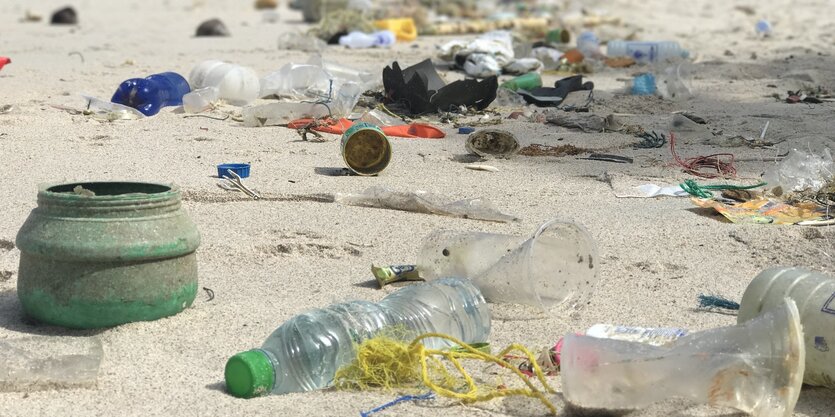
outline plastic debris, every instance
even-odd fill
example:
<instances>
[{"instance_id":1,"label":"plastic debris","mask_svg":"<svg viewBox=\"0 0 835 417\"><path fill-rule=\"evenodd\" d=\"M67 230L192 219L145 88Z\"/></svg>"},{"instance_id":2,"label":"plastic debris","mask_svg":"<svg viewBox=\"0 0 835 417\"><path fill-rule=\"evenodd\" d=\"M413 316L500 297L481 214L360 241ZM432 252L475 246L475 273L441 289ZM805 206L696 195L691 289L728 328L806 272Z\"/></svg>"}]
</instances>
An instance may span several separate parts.
<instances>
[{"instance_id":1,"label":"plastic debris","mask_svg":"<svg viewBox=\"0 0 835 417\"><path fill-rule=\"evenodd\" d=\"M423 279L419 275L416 265L398 265L379 267L372 265L371 270L381 289L386 285L396 282L409 281L422 281Z\"/></svg>"},{"instance_id":2,"label":"plastic debris","mask_svg":"<svg viewBox=\"0 0 835 417\"><path fill-rule=\"evenodd\" d=\"M21 391L26 392L73 388L92 388L96 386L103 351L101 343L97 337L30 336L25 338L0 340L0 392L8 392Z\"/></svg>"},{"instance_id":3,"label":"plastic debris","mask_svg":"<svg viewBox=\"0 0 835 417\"><path fill-rule=\"evenodd\" d=\"M154 74L144 78L132 78L121 83L111 98L111 102L125 105L137 109L145 115L150 116L157 114L165 106L178 106L182 104L183 96L190 92L189 83L180 75L173 72L163 72L165 73Z\"/></svg>"},{"instance_id":4,"label":"plastic debris","mask_svg":"<svg viewBox=\"0 0 835 417\"><path fill-rule=\"evenodd\" d=\"M189 74L189 84L194 91L207 87L214 87L218 89L218 97L234 105L245 105L258 98L260 87L260 83L256 72L251 68L216 60L206 60L196 65Z\"/></svg>"},{"instance_id":5,"label":"plastic debris","mask_svg":"<svg viewBox=\"0 0 835 417\"><path fill-rule=\"evenodd\" d=\"M285 32L278 37L278 50L296 50L306 52L322 52L328 45L322 40L309 34L290 32Z\"/></svg>"},{"instance_id":6,"label":"plastic debris","mask_svg":"<svg viewBox=\"0 0 835 417\"><path fill-rule=\"evenodd\" d=\"M366 189L362 194L335 193L334 198L335 202L345 205L388 209L471 219L506 223L516 221L517 217L504 214L498 211L489 200L482 198L467 199L452 201L446 197L424 191L406 192L396 191L380 185Z\"/></svg>"},{"instance_id":7,"label":"plastic debris","mask_svg":"<svg viewBox=\"0 0 835 417\"><path fill-rule=\"evenodd\" d=\"M496 98L498 83L497 77L490 77L481 81L470 79L457 81L447 84L441 79L431 61L427 59L402 71L397 61L383 70L383 82L389 108L410 115L419 115L439 111L457 111L460 106L474 107L478 110L483 110Z\"/></svg>"},{"instance_id":8,"label":"plastic debris","mask_svg":"<svg viewBox=\"0 0 835 417\"><path fill-rule=\"evenodd\" d=\"M612 115L606 116L602 116L590 113L578 113L558 111L547 111L545 115L547 123L569 128L579 129L585 132L591 131L592 132L617 131L623 130L624 126L620 119Z\"/></svg>"},{"instance_id":9,"label":"plastic debris","mask_svg":"<svg viewBox=\"0 0 835 417\"><path fill-rule=\"evenodd\" d=\"M0 56L0 71L6 65L11 63L12 62L10 58L2 56Z\"/></svg>"},{"instance_id":10,"label":"plastic debris","mask_svg":"<svg viewBox=\"0 0 835 417\"><path fill-rule=\"evenodd\" d=\"M365 33L358 31L353 31L339 38L339 44L349 48L354 49L377 47L385 47L393 45L396 41L396 35L392 32L388 30L383 30L371 33Z\"/></svg>"},{"instance_id":11,"label":"plastic debris","mask_svg":"<svg viewBox=\"0 0 835 417\"><path fill-rule=\"evenodd\" d=\"M554 87L545 87L535 88L530 90L522 89L517 90L517 93L523 96L525 100L529 103L544 107L549 106L557 106L564 100L569 93L584 90L593 90L594 84L590 81L583 83L583 75L576 75L556 81Z\"/></svg>"},{"instance_id":12,"label":"plastic debris","mask_svg":"<svg viewBox=\"0 0 835 417\"><path fill-rule=\"evenodd\" d=\"M144 114L136 109L124 105L103 100L93 97L84 95L82 96L86 101L84 113L90 113L94 118L107 121L126 120L133 120L146 118Z\"/></svg>"},{"instance_id":13,"label":"plastic debris","mask_svg":"<svg viewBox=\"0 0 835 417\"><path fill-rule=\"evenodd\" d=\"M773 29L771 23L765 19L761 19L756 23L755 28L755 32L759 35L763 37L770 37L773 33Z\"/></svg>"},{"instance_id":14,"label":"plastic debris","mask_svg":"<svg viewBox=\"0 0 835 417\"><path fill-rule=\"evenodd\" d=\"M474 232L436 231L424 238L418 257L417 265L422 277L428 281L448 276L465 277L473 281L488 301L496 303L512 303L536 307L544 311L564 303L572 305L582 301L591 291L597 276L598 261L596 244L584 227L574 223L552 220L542 224L531 236L521 236Z\"/></svg>"},{"instance_id":15,"label":"plastic debris","mask_svg":"<svg viewBox=\"0 0 835 417\"><path fill-rule=\"evenodd\" d=\"M826 220L830 218L826 213L826 209L812 202L801 202L790 204L779 200L760 197L739 204L727 204L711 199L699 199L694 197L690 200L697 206L704 208L712 208L734 223L759 224L777 224L788 225L808 221L815 221Z\"/></svg>"},{"instance_id":16,"label":"plastic debris","mask_svg":"<svg viewBox=\"0 0 835 417\"><path fill-rule=\"evenodd\" d=\"M638 75L633 79L631 91L633 95L644 96L654 95L656 91L656 83L655 76L650 73L644 73L639 75Z\"/></svg>"},{"instance_id":17,"label":"plastic debris","mask_svg":"<svg viewBox=\"0 0 835 417\"><path fill-rule=\"evenodd\" d=\"M219 89L216 87L206 87L192 91L184 95L182 99L183 107L184 111L188 113L200 113L211 109L219 99Z\"/></svg>"},{"instance_id":18,"label":"plastic debris","mask_svg":"<svg viewBox=\"0 0 835 417\"><path fill-rule=\"evenodd\" d=\"M560 355L561 380L566 402L583 409L630 410L639 409L669 398L677 397L715 406L731 407L756 417L791 417L800 392L805 366L804 333L796 303L786 298L775 307L744 324L698 332L680 338L670 345L658 347L636 342L629 342L569 334L565 336Z\"/></svg>"},{"instance_id":19,"label":"plastic debris","mask_svg":"<svg viewBox=\"0 0 835 417\"><path fill-rule=\"evenodd\" d=\"M792 149L787 157L767 170L763 178L773 188L780 187L779 193L774 193L778 195L785 193L814 193L821 189L829 182L835 180L835 163L829 148L825 148L821 153L815 154L796 149Z\"/></svg>"}]
</instances>

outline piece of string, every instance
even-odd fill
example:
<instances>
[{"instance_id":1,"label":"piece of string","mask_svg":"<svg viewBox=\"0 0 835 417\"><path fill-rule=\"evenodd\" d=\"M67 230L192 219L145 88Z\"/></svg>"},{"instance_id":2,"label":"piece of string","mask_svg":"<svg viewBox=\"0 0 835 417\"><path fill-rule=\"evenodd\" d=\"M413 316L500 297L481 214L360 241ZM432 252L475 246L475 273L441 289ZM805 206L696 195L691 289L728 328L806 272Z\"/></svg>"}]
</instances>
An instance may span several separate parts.
<instances>
[{"instance_id":1,"label":"piece of string","mask_svg":"<svg viewBox=\"0 0 835 417\"><path fill-rule=\"evenodd\" d=\"M338 370L335 376L335 386L340 389L351 388L366 389L370 387L382 387L390 389L397 387L408 387L420 382L438 395L468 403L487 401L495 398L513 396L524 396L537 399L548 408L551 413L557 414L556 408L540 389L535 386L520 370L502 358L512 352L523 353L533 365L533 374L548 393L556 392L547 384L544 373L531 352L519 344L512 344L495 356L478 350L451 336L438 333L428 333L417 337L409 344L382 336L376 337L363 342L357 349L357 358L350 364ZM511 371L525 384L527 388L508 388L504 387L484 392L466 371L461 363L463 359L477 360L498 365ZM422 341L429 338L437 338L446 340L461 347L456 350L443 350L426 348ZM455 369L460 378L452 377L441 359L447 360Z\"/></svg>"},{"instance_id":2,"label":"piece of string","mask_svg":"<svg viewBox=\"0 0 835 417\"><path fill-rule=\"evenodd\" d=\"M765 182L761 182L755 185L743 186L719 184L711 185L701 185L693 180L686 180L679 185L684 191L691 195L704 199L709 199L713 198L713 194L710 190L746 190L761 187L768 184Z\"/></svg>"},{"instance_id":3,"label":"piece of string","mask_svg":"<svg viewBox=\"0 0 835 417\"><path fill-rule=\"evenodd\" d=\"M434 393L429 392L424 394L415 396L413 395L405 395L397 398L387 403L383 404L368 411L360 411L360 417L367 417L391 407L402 402L415 401L434 399L435 397Z\"/></svg>"},{"instance_id":4,"label":"piece of string","mask_svg":"<svg viewBox=\"0 0 835 417\"><path fill-rule=\"evenodd\" d=\"M671 131L669 140L671 152L677 164L684 168L684 172L703 178L731 178L736 177L736 169L734 165L734 155L729 153L721 153L704 156L693 157L682 160L677 154L675 150L675 136ZM702 171L707 168L715 170L717 174ZM727 157L728 161L723 161L721 157Z\"/></svg>"}]
</instances>

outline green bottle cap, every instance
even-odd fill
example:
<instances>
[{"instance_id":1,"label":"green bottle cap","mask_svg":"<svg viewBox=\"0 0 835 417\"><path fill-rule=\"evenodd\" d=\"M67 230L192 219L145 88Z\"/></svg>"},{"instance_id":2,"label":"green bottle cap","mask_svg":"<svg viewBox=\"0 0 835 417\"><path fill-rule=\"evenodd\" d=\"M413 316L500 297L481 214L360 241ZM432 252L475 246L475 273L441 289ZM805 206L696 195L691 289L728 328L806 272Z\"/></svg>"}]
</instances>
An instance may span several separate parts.
<instances>
[{"instance_id":1,"label":"green bottle cap","mask_svg":"<svg viewBox=\"0 0 835 417\"><path fill-rule=\"evenodd\" d=\"M236 397L243 398L250 398L267 394L271 391L275 383L275 372L269 359L263 351L255 349L249 351L238 353L229 359L225 367L225 379L228 392Z\"/></svg>"}]
</instances>

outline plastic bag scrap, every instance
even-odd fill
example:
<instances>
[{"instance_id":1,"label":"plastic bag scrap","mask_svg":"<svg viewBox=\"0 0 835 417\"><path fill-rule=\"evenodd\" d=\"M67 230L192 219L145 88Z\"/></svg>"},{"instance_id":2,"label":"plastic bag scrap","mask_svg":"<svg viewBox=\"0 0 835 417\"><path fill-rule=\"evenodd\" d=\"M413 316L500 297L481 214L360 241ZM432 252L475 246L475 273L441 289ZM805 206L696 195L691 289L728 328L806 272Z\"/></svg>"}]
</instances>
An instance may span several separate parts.
<instances>
[{"instance_id":1,"label":"plastic bag scrap","mask_svg":"<svg viewBox=\"0 0 835 417\"><path fill-rule=\"evenodd\" d=\"M513 37L510 31L493 31L485 33L473 41L455 40L451 41L439 47L439 58L445 61L453 63L459 68L463 69L467 75L478 78L484 78L496 75L507 74L522 74L543 69L543 63L537 57L517 58L514 50Z\"/></svg>"},{"instance_id":2,"label":"plastic bag scrap","mask_svg":"<svg viewBox=\"0 0 835 417\"><path fill-rule=\"evenodd\" d=\"M770 185L781 188L782 193L809 192L816 192L824 187L827 183L835 178L835 162L828 147L819 155L814 154L795 149L791 150L787 157L767 171L763 179Z\"/></svg>"},{"instance_id":3,"label":"plastic bag scrap","mask_svg":"<svg viewBox=\"0 0 835 417\"><path fill-rule=\"evenodd\" d=\"M506 223L520 220L516 217L501 213L495 208L489 200L483 198L479 198L450 201L446 197L424 191L406 192L397 191L381 186L367 188L362 194L349 194L337 193L333 196L335 202L345 205L376 208L380 208L453 217Z\"/></svg>"},{"instance_id":4,"label":"plastic bag scrap","mask_svg":"<svg viewBox=\"0 0 835 417\"><path fill-rule=\"evenodd\" d=\"M445 111L456 110L461 106L474 107L478 110L483 110L495 100L498 87L498 78L494 76L480 81L471 79L457 81L447 84L441 79L431 61L427 59L402 71L397 61L383 70L383 82L386 96L390 110L411 115L418 115L435 112L440 110Z\"/></svg>"}]
</instances>

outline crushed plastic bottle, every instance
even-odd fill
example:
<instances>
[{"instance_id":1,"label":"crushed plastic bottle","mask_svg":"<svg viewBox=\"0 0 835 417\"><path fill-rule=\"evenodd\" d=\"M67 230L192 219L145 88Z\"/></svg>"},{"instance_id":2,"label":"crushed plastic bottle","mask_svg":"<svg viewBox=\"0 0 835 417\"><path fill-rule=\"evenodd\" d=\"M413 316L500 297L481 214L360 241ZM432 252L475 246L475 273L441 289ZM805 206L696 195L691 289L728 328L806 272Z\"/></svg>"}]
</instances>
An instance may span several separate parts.
<instances>
[{"instance_id":1,"label":"crushed plastic bottle","mask_svg":"<svg viewBox=\"0 0 835 417\"><path fill-rule=\"evenodd\" d=\"M607 44L607 53L608 57L621 57L625 56L633 58L636 62L643 63L654 63L664 61L670 59L679 59L689 57L689 52L681 47L677 42L671 41L650 42L628 41L617 40L611 41Z\"/></svg>"},{"instance_id":2,"label":"crushed plastic bottle","mask_svg":"<svg viewBox=\"0 0 835 417\"><path fill-rule=\"evenodd\" d=\"M183 96L182 102L184 111L188 113L199 113L211 109L214 103L219 100L219 90L215 87L205 87L200 89L192 91L189 93Z\"/></svg>"},{"instance_id":3,"label":"crushed plastic bottle","mask_svg":"<svg viewBox=\"0 0 835 417\"><path fill-rule=\"evenodd\" d=\"M90 388L96 386L103 351L99 338L87 337L30 336L25 338L0 340L0 392L21 391L29 392L33 391L72 388Z\"/></svg>"},{"instance_id":4,"label":"crushed plastic bottle","mask_svg":"<svg viewBox=\"0 0 835 417\"><path fill-rule=\"evenodd\" d=\"M779 185L781 193L806 192L815 192L821 189L829 182L835 180L835 163L829 148L826 148L818 155L793 148L787 157L767 170L763 178L773 190Z\"/></svg>"},{"instance_id":5,"label":"crushed plastic bottle","mask_svg":"<svg viewBox=\"0 0 835 417\"><path fill-rule=\"evenodd\" d=\"M352 49L356 49L376 47L387 47L396 43L396 35L392 32L388 30L383 30L367 34L359 31L353 31L339 38L339 44Z\"/></svg>"},{"instance_id":6,"label":"crushed plastic bottle","mask_svg":"<svg viewBox=\"0 0 835 417\"><path fill-rule=\"evenodd\" d=\"M145 78L133 78L122 82L111 98L111 102L135 108L147 116L155 115L165 106L181 106L183 95L190 92L189 83L179 74L172 72L166 72L152 75Z\"/></svg>"},{"instance_id":7,"label":"crushed plastic bottle","mask_svg":"<svg viewBox=\"0 0 835 417\"><path fill-rule=\"evenodd\" d=\"M257 74L253 69L246 67L217 60L208 60L202 62L193 68L189 76L189 83L193 89L199 89L207 87L216 87L219 91L219 97L236 106L246 105L259 97L260 85Z\"/></svg>"},{"instance_id":8,"label":"crushed plastic bottle","mask_svg":"<svg viewBox=\"0 0 835 417\"><path fill-rule=\"evenodd\" d=\"M87 95L81 95L86 100L84 114L90 114L96 119L109 121L124 120L133 120L142 119L146 117L143 113L136 109L128 106L103 100Z\"/></svg>"},{"instance_id":9,"label":"crushed plastic bottle","mask_svg":"<svg viewBox=\"0 0 835 417\"><path fill-rule=\"evenodd\" d=\"M791 417L799 395L805 368L805 347L799 312L794 301L785 298L777 307L741 325L714 329L691 334L662 347L639 343L570 334L564 337L560 357L562 385L566 402L584 409L635 410L674 397L711 405L731 407L758 417Z\"/></svg>"},{"instance_id":10,"label":"crushed plastic bottle","mask_svg":"<svg viewBox=\"0 0 835 417\"><path fill-rule=\"evenodd\" d=\"M577 38L577 48L583 55L585 57L593 58L601 56L600 48L601 44L599 39L595 33L590 31L584 31Z\"/></svg>"},{"instance_id":11,"label":"crushed plastic bottle","mask_svg":"<svg viewBox=\"0 0 835 417\"><path fill-rule=\"evenodd\" d=\"M418 284L403 288L391 294L378 303L355 301L334 304L326 308L306 312L290 319L273 332L260 348L240 353L229 359L224 370L228 392L238 397L249 398L270 393L281 394L314 390L324 388L332 384L336 371L355 357L355 346L387 329L407 333L399 336L407 338L430 332L447 334L468 343L486 342L490 331L490 311L480 292L469 280L458 278L448 278L430 283ZM423 343L428 347L437 349L451 346L444 339L430 338Z\"/></svg>"}]
</instances>

